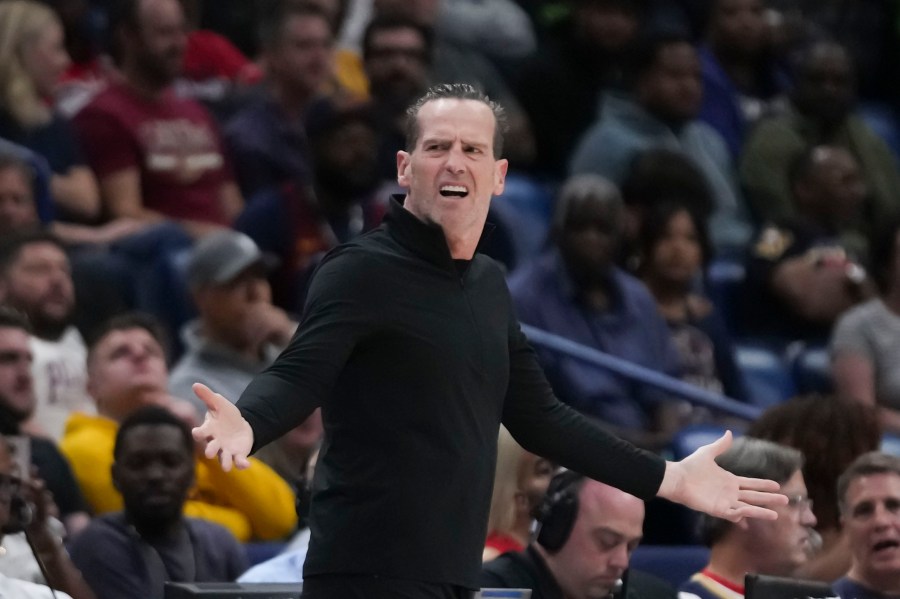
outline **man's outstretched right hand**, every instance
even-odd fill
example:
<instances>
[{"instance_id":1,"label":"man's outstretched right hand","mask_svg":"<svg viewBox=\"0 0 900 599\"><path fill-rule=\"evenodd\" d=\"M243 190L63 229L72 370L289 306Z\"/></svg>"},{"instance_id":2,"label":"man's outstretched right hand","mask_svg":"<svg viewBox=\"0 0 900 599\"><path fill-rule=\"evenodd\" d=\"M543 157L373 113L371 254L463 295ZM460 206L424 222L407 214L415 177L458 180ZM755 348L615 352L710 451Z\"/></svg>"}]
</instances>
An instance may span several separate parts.
<instances>
[{"instance_id":1,"label":"man's outstretched right hand","mask_svg":"<svg viewBox=\"0 0 900 599\"><path fill-rule=\"evenodd\" d=\"M249 424L241 415L236 406L224 397L200 383L195 383L191 388L207 407L207 412L203 423L192 430L193 437L197 442L206 444L204 453L207 458L218 457L224 471L230 471L232 464L239 469L247 468L250 464L248 457L253 444L253 432Z\"/></svg>"}]
</instances>

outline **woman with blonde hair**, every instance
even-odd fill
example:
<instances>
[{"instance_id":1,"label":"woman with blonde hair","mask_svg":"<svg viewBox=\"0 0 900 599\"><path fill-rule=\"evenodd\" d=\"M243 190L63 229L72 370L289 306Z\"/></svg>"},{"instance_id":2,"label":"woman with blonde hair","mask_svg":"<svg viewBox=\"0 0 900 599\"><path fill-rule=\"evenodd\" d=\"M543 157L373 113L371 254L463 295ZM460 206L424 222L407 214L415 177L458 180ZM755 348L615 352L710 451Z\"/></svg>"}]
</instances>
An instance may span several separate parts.
<instances>
[{"instance_id":1,"label":"woman with blonde hair","mask_svg":"<svg viewBox=\"0 0 900 599\"><path fill-rule=\"evenodd\" d=\"M67 218L82 221L94 221L100 214L100 198L96 179L85 163L70 124L53 110L53 100L60 78L71 62L64 46L63 27L58 15L44 4L31 0L7 0L0 3L0 137L26 147L46 159L52 172L50 190L56 206Z\"/></svg>"},{"instance_id":2,"label":"woman with blonde hair","mask_svg":"<svg viewBox=\"0 0 900 599\"><path fill-rule=\"evenodd\" d=\"M498 438L497 459L488 525L488 534L483 555L483 561L489 561L508 551L522 551L529 542L532 513L541 500L553 475L553 465L548 461L524 450L513 438L507 429L501 425Z\"/></svg>"}]
</instances>

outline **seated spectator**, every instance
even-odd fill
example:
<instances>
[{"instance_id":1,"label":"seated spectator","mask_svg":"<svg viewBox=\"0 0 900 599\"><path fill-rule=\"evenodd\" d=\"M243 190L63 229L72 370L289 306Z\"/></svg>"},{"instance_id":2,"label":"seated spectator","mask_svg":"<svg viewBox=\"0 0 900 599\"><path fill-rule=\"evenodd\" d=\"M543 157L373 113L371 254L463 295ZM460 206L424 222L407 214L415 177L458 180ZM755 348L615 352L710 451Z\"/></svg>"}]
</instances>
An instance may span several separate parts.
<instances>
[{"instance_id":1,"label":"seated spectator","mask_svg":"<svg viewBox=\"0 0 900 599\"><path fill-rule=\"evenodd\" d=\"M833 378L837 395L877 409L879 422L884 430L900 434L900 379L896 373L895 365L900 353L900 253L900 220L894 219L884 225L872 243L870 263L871 275L878 287L878 296L852 308L842 315L835 326L830 342Z\"/></svg>"},{"instance_id":2,"label":"seated spectator","mask_svg":"<svg viewBox=\"0 0 900 599\"><path fill-rule=\"evenodd\" d=\"M223 231L206 237L193 248L188 261L187 278L200 317L185 326L183 336L187 350L174 367L169 380L169 390L173 396L186 399L194 405L200 419L206 412L205 405L195 396L191 388L195 382L203 383L230 398L238 398L255 375L268 366L287 345L298 324L284 312L271 304L271 290L265 275L273 264L247 235L233 231Z\"/></svg>"},{"instance_id":3,"label":"seated spectator","mask_svg":"<svg viewBox=\"0 0 900 599\"><path fill-rule=\"evenodd\" d=\"M679 151L665 148L655 148L640 152L634 159L622 184L621 189L625 206L626 221L621 256L617 263L631 271L637 271L640 260L640 234L645 213L656 210L656 204L677 201L707 223L714 207L712 195L703 174L692 160Z\"/></svg>"},{"instance_id":4,"label":"seated spectator","mask_svg":"<svg viewBox=\"0 0 900 599\"><path fill-rule=\"evenodd\" d=\"M60 214L67 220L93 221L100 216L100 199L96 178L86 165L80 146L68 122L53 110L52 103L61 76L71 62L64 46L62 23L54 11L43 3L30 0L16 0L0 3L0 30L4 31L4 42L0 50L0 98L0 137L27 147L47 160L52 172L50 183L51 195Z\"/></svg>"},{"instance_id":5,"label":"seated spectator","mask_svg":"<svg viewBox=\"0 0 900 599\"><path fill-rule=\"evenodd\" d=\"M364 67L368 82L378 138L378 177L384 181L395 181L397 172L396 152L406 148L406 108L414 103L427 89L433 57L433 31L405 15L381 16L376 15L366 27L362 43Z\"/></svg>"},{"instance_id":6,"label":"seated spectator","mask_svg":"<svg viewBox=\"0 0 900 599\"><path fill-rule=\"evenodd\" d=\"M120 50L121 81L112 82L75 116L74 124L87 153L88 162L98 176L105 213L112 218L129 217L147 223L157 223L167 219L178 223L194 237L200 237L233 221L242 208L243 200L231 176L217 128L207 110L193 100L179 99L170 86L181 73L186 42L184 14L177 0L124 0L116 5L119 12L113 31Z\"/></svg>"},{"instance_id":7,"label":"seated spectator","mask_svg":"<svg viewBox=\"0 0 900 599\"><path fill-rule=\"evenodd\" d=\"M532 588L532 599L578 599L639 597L649 599L675 599L674 589L655 577L628 568L631 555L641 541L645 507L641 500L607 485L583 477L569 470L554 476L538 510L538 531L536 537L523 552L509 552L484 565L480 584L486 588Z\"/></svg>"},{"instance_id":8,"label":"seated spectator","mask_svg":"<svg viewBox=\"0 0 900 599\"><path fill-rule=\"evenodd\" d=\"M202 520L185 517L184 508L195 477L194 443L189 429L184 422L162 407L148 406L131 413L122 423L116 435L112 479L124 502L124 511L105 514L95 519L73 543L71 549L74 561L99 599L115 599L123 597L145 597L149 599L164 599L164 582L229 582L235 580L247 567L244 550L224 527Z\"/></svg>"},{"instance_id":9,"label":"seated spectator","mask_svg":"<svg viewBox=\"0 0 900 599\"><path fill-rule=\"evenodd\" d=\"M28 322L20 314L0 306L0 365L0 421L0 435L22 436L27 443L30 461L52 495L59 511L58 515L64 523L68 534L75 534L87 524L89 517L86 504L68 463L54 443L44 438L25 434L20 427L32 414L35 408L35 396L31 369L32 355Z\"/></svg>"},{"instance_id":10,"label":"seated spectator","mask_svg":"<svg viewBox=\"0 0 900 599\"><path fill-rule=\"evenodd\" d=\"M21 599L95 599L95 596L71 561L61 541L47 526L47 517L54 507L40 480L35 478L25 481L18 477L8 444L0 436L0 542L5 534L16 533L26 528L36 552L44 563L49 586L30 582L0 574L0 596ZM28 522L23 522L24 515L19 507L24 500L34 505L27 516Z\"/></svg>"},{"instance_id":11,"label":"seated spectator","mask_svg":"<svg viewBox=\"0 0 900 599\"><path fill-rule=\"evenodd\" d=\"M740 400L746 400L746 392L741 373L735 362L732 344L724 323L712 303L695 291L712 253L708 240L705 223L689 209L678 203L662 203L645 214L640 232L641 261L639 271L640 277L656 300L658 308L668 324L678 355L682 380L716 393L721 393ZM701 418L703 410L697 410L694 417ZM691 412L690 403L681 407Z\"/></svg>"},{"instance_id":12,"label":"seated spectator","mask_svg":"<svg viewBox=\"0 0 900 599\"><path fill-rule=\"evenodd\" d=\"M743 437L735 440L730 449L715 460L721 467L739 476L760 477L774 480L781 485L780 491L788 497L788 504L772 508L779 514L775 521L747 520L736 523L701 515L701 533L711 550L709 563L679 588L679 599L743 599L745 574L750 573L783 576L792 576L798 568L807 562L817 549L818 539L813 527L816 523L802 473L803 457L799 451L764 440Z\"/></svg>"},{"instance_id":13,"label":"seated spectator","mask_svg":"<svg viewBox=\"0 0 900 599\"><path fill-rule=\"evenodd\" d=\"M7 238L0 248L0 302L23 313L28 319L31 327L32 374L36 403L33 415L24 426L24 430L56 440L61 438L66 419L74 411L94 412L94 406L86 390L85 344L81 334L72 323L75 299L69 259L59 241L50 234L37 231Z\"/></svg>"},{"instance_id":14,"label":"seated spectator","mask_svg":"<svg viewBox=\"0 0 900 599\"><path fill-rule=\"evenodd\" d=\"M849 571L833 584L833 589L841 599L879 599L899 596L900 592L900 561L897 556L899 542L897 537L900 523L897 507L900 503L900 461L897 457L877 452L869 452L855 460L841 476L838 483L838 493L841 510L841 521L850 546L851 564Z\"/></svg>"},{"instance_id":15,"label":"seated spectator","mask_svg":"<svg viewBox=\"0 0 900 599\"><path fill-rule=\"evenodd\" d=\"M739 160L746 134L760 118L770 112L773 101L788 85L787 75L775 64L771 46L772 38L766 18L767 0L715 0L711 3L704 43L699 50L703 81L703 101L698 118L715 128L726 142L735 163Z\"/></svg>"},{"instance_id":16,"label":"seated spectator","mask_svg":"<svg viewBox=\"0 0 900 599\"><path fill-rule=\"evenodd\" d=\"M530 29L530 25L524 12L514 1L506 0L491 2L461 2L457 0L380 0L374 6L373 20L382 17L409 17L420 26L433 33L433 50L429 56L430 83L450 82L465 83L475 86L504 107L507 113L508 130L505 134L504 155L512 165L527 164L534 159L534 140L528 119L497 68L487 56L490 48L511 48L507 43L497 43L510 28L517 26ZM471 15L494 13L472 25ZM453 22L469 24L462 27L454 27Z\"/></svg>"},{"instance_id":17,"label":"seated spectator","mask_svg":"<svg viewBox=\"0 0 900 599\"><path fill-rule=\"evenodd\" d=\"M792 200L795 212L792 217L770 223L762 229L751 248L747 266L744 327L755 335L783 342L798 339L820 343L825 342L836 319L847 309L871 295L873 285L862 267L861 253L841 237L842 229L858 212L863 196L863 190L855 163L846 151L836 147L821 146L810 149L794 161L791 170Z\"/></svg>"},{"instance_id":18,"label":"seated spectator","mask_svg":"<svg viewBox=\"0 0 900 599\"><path fill-rule=\"evenodd\" d=\"M310 110L308 132L314 170L313 187L294 182L253 198L235 226L255 240L260 248L279 257L282 263L272 276L274 304L290 311L301 312L309 277L325 253L340 243L344 243L380 224L386 205L377 192L378 178L376 167L375 132L368 105L351 102L346 103L335 100L318 101Z\"/></svg>"},{"instance_id":19,"label":"seated spectator","mask_svg":"<svg viewBox=\"0 0 900 599\"><path fill-rule=\"evenodd\" d=\"M254 193L292 183L303 188L312 182L311 162L304 124L311 102L318 96L333 70L333 36L327 15L314 6L283 4L283 10L273 10L261 26L262 58L266 66L266 78L260 94L230 119L225 129L226 139L234 160L237 176L242 192L249 200Z\"/></svg>"},{"instance_id":20,"label":"seated spectator","mask_svg":"<svg viewBox=\"0 0 900 599\"><path fill-rule=\"evenodd\" d=\"M794 86L789 95L787 113L762 120L747 139L740 164L741 181L747 193L748 204L759 222L783 220L796 214L797 208L792 199L793 191L789 173L791 164L810 147L824 145L841 147L850 152L858 164L868 192L863 210L857 217L864 233L871 233L874 225L897 214L900 209L900 175L890 150L853 111L855 104L855 77L850 57L842 46L831 42L818 42L805 49L798 59Z\"/></svg>"},{"instance_id":21,"label":"seated spectator","mask_svg":"<svg viewBox=\"0 0 900 599\"><path fill-rule=\"evenodd\" d=\"M571 178L563 187L557 200L552 226L553 246L535 262L519 269L510 280L510 289L520 321L665 374L678 375L678 359L668 327L659 313L654 299L640 281L616 267L613 263L623 228L623 206L618 190L608 181L593 174ZM538 348L538 357L557 396L577 409L606 423L645 447L663 446L679 423L663 423L656 420L658 404L669 397L656 389L581 361ZM672 431L660 427L664 424L674 427Z\"/></svg>"},{"instance_id":22,"label":"seated spectator","mask_svg":"<svg viewBox=\"0 0 900 599\"><path fill-rule=\"evenodd\" d=\"M553 465L548 461L524 450L515 440L506 428L501 425L498 439L497 456L491 505L488 521L488 534L483 555L483 561L489 561L508 551L523 551L527 545L531 534L532 515L545 493L553 473Z\"/></svg>"},{"instance_id":23,"label":"seated spectator","mask_svg":"<svg viewBox=\"0 0 900 599\"><path fill-rule=\"evenodd\" d=\"M796 449L804 455L803 473L817 521L816 529L822 540L822 549L793 573L799 578L820 580L830 582L846 573L850 565L850 555L846 535L842 534L837 490L837 481L841 474L858 456L878 448L880 433L874 411L837 397L812 395L796 398L766 410L746 431L747 436L767 440Z\"/></svg>"},{"instance_id":24,"label":"seated spectator","mask_svg":"<svg viewBox=\"0 0 900 599\"><path fill-rule=\"evenodd\" d=\"M605 93L599 119L583 136L571 158L570 174L593 173L607 177L617 185L622 185L636 156L642 151L654 148L667 148L680 151L693 161L704 175L714 200L712 229L716 245L741 245L749 238L751 231L736 181L732 175L732 166L727 147L720 135L709 125L697 120L703 91L700 76L700 63L695 49L687 39L677 34L657 34L636 48L629 78L629 94Z\"/></svg>"},{"instance_id":25,"label":"seated spectator","mask_svg":"<svg viewBox=\"0 0 900 599\"><path fill-rule=\"evenodd\" d=\"M68 422L61 449L69 460L85 497L97 515L123 509L123 499L111 477L115 436L120 423L139 408L148 405L158 405L173 410L190 422L196 423L196 412L186 401L171 397L167 391L168 375L159 325L151 319L137 315L122 315L111 320L91 344L88 355L88 389L96 402L98 415L74 414ZM216 461L198 455L195 465L195 482L184 508L184 514L222 524L240 541L281 539L290 534L296 524L295 498L288 485L265 465L254 459L251 467L240 472L224 473Z\"/></svg>"},{"instance_id":26,"label":"seated spectator","mask_svg":"<svg viewBox=\"0 0 900 599\"><path fill-rule=\"evenodd\" d=\"M88 225L57 220L52 206L45 206L50 197L44 199L42 188L44 175L37 161L44 162L39 156L10 151L0 145L0 234L10 234L44 227L51 232L67 247L79 249L91 244L104 245L117 241L139 230L141 225L127 219L117 219L101 225Z\"/></svg>"},{"instance_id":27,"label":"seated spectator","mask_svg":"<svg viewBox=\"0 0 900 599\"><path fill-rule=\"evenodd\" d=\"M556 181L564 180L567 172L568 159L580 136L598 118L598 97L610 88L617 89L623 85L622 77L628 53L638 33L646 3L629 0L577 0L573 5L569 15L554 26L540 43L539 48L512 76L514 90L531 123L536 143L536 157L528 170Z\"/></svg>"},{"instance_id":28,"label":"seated spectator","mask_svg":"<svg viewBox=\"0 0 900 599\"><path fill-rule=\"evenodd\" d=\"M257 83L262 78L262 72L258 65L250 60L226 37L216 32L201 28L199 22L200 0L179 0L185 13L187 33L183 70L175 85L179 96L192 98L205 104L215 114L217 110L226 111L231 97L242 92L241 88Z\"/></svg>"}]
</instances>

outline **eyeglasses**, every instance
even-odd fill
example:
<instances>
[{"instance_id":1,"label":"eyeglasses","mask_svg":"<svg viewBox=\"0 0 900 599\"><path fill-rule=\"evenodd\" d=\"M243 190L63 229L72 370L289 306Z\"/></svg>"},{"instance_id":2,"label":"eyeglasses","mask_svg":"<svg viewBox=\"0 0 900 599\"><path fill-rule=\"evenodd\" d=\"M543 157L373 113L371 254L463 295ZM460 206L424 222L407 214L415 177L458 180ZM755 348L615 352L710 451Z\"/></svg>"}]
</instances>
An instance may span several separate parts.
<instances>
[{"instance_id":1,"label":"eyeglasses","mask_svg":"<svg viewBox=\"0 0 900 599\"><path fill-rule=\"evenodd\" d=\"M801 510L805 508L812 510L813 504L813 500L809 497L805 495L797 494L799 495L788 496L788 507Z\"/></svg>"},{"instance_id":2,"label":"eyeglasses","mask_svg":"<svg viewBox=\"0 0 900 599\"><path fill-rule=\"evenodd\" d=\"M0 498L8 502L16 494L17 494L21 487L21 480L17 477L0 473Z\"/></svg>"}]
</instances>

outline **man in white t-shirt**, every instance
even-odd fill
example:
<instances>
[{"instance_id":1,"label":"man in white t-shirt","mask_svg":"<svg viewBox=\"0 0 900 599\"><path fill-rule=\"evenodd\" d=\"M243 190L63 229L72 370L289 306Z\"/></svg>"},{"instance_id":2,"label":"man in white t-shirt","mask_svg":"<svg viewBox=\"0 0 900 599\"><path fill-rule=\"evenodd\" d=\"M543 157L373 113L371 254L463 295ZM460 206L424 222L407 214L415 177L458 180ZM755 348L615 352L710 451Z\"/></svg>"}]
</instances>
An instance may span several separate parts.
<instances>
[{"instance_id":1,"label":"man in white t-shirt","mask_svg":"<svg viewBox=\"0 0 900 599\"><path fill-rule=\"evenodd\" d=\"M94 413L94 405L86 391L86 347L81 335L71 322L75 299L69 260L60 242L49 233L33 232L9 238L0 248L0 302L22 312L28 319L32 328L31 348L33 355L32 372L36 402L35 413L25 427L29 432L60 440L68 414L74 411Z\"/></svg>"}]
</instances>

